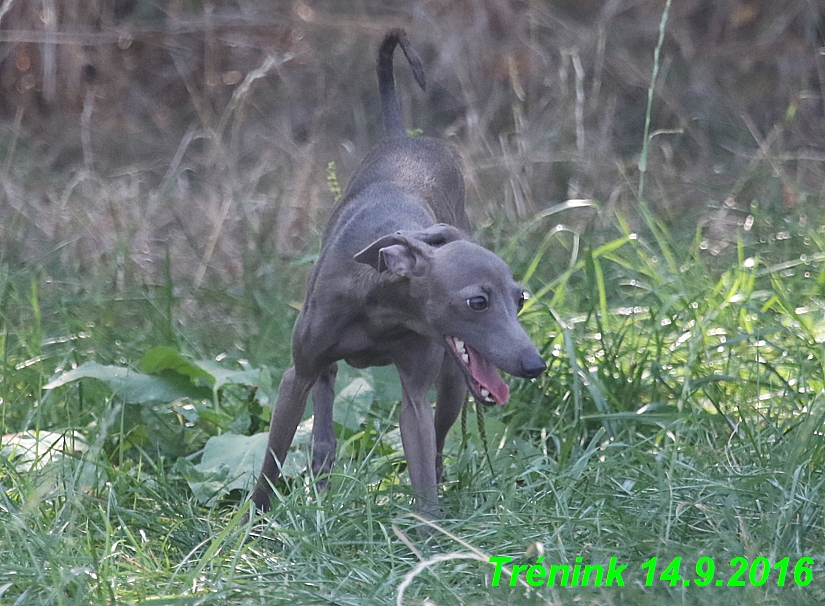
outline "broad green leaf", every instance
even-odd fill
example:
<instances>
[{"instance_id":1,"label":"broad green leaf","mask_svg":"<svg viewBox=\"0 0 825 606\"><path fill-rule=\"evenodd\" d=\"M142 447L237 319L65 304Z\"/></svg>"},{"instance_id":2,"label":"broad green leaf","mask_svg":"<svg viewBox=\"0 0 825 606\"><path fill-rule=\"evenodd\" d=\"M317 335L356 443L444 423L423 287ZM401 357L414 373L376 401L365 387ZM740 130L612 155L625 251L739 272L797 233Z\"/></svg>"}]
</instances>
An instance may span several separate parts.
<instances>
[{"instance_id":1,"label":"broad green leaf","mask_svg":"<svg viewBox=\"0 0 825 606\"><path fill-rule=\"evenodd\" d=\"M195 361L190 363L197 367L203 372L208 374L211 379L210 384L214 390L218 390L228 384L235 384L251 386L258 386L260 378L260 370L256 369L238 370L227 369L219 365L219 363L211 360Z\"/></svg>"},{"instance_id":2,"label":"broad green leaf","mask_svg":"<svg viewBox=\"0 0 825 606\"><path fill-rule=\"evenodd\" d=\"M206 443L200 464L192 466L193 474L181 469L190 487L198 501L211 506L216 499L234 489L248 490L260 471L266 451L268 433L260 433L252 436L245 436L233 434L226 434L211 437ZM184 465L181 459L179 463Z\"/></svg>"},{"instance_id":3,"label":"broad green leaf","mask_svg":"<svg viewBox=\"0 0 825 606\"><path fill-rule=\"evenodd\" d=\"M81 379L96 379L106 384L116 396L128 403L141 404L156 401L169 402L187 397L194 399L211 399L211 391L194 385L185 377L175 372L166 372L161 375L148 375L133 371L128 368L117 366L102 365L95 362L86 362L77 368L62 374L43 387L48 390L56 388Z\"/></svg>"},{"instance_id":4,"label":"broad green leaf","mask_svg":"<svg viewBox=\"0 0 825 606\"><path fill-rule=\"evenodd\" d=\"M217 391L226 384L259 385L260 371L256 369L232 370L224 367L214 360L190 360L172 347L157 347L148 351L144 356L141 362L141 370L148 374L157 374L168 369L189 377L192 383L206 385Z\"/></svg>"},{"instance_id":5,"label":"broad green leaf","mask_svg":"<svg viewBox=\"0 0 825 606\"><path fill-rule=\"evenodd\" d=\"M375 392L375 398L384 401L396 402L402 400L402 390L399 376L396 369L392 366L385 366L371 368L372 380Z\"/></svg>"},{"instance_id":6,"label":"broad green leaf","mask_svg":"<svg viewBox=\"0 0 825 606\"><path fill-rule=\"evenodd\" d=\"M364 377L357 377L341 390L334 400L333 417L334 422L352 432L358 431L368 414L374 398L374 391L372 386Z\"/></svg>"},{"instance_id":7,"label":"broad green leaf","mask_svg":"<svg viewBox=\"0 0 825 606\"><path fill-rule=\"evenodd\" d=\"M188 377L193 383L212 386L214 379L207 371L185 358L176 349L169 347L155 347L146 352L141 360L140 367L142 371L148 374L158 374L164 371L173 371Z\"/></svg>"},{"instance_id":8,"label":"broad green leaf","mask_svg":"<svg viewBox=\"0 0 825 606\"><path fill-rule=\"evenodd\" d=\"M267 446L268 432L263 432L250 436L245 436L227 433L219 436L213 436L207 442L199 464L187 466L184 459L179 459L178 464L193 493L200 502L211 506L220 497L232 490L249 490L260 473ZM307 456L304 448L296 448L308 444L311 434L312 420L308 419L300 424L294 438L292 447L282 468L283 476L294 477L302 473L306 467Z\"/></svg>"}]
</instances>

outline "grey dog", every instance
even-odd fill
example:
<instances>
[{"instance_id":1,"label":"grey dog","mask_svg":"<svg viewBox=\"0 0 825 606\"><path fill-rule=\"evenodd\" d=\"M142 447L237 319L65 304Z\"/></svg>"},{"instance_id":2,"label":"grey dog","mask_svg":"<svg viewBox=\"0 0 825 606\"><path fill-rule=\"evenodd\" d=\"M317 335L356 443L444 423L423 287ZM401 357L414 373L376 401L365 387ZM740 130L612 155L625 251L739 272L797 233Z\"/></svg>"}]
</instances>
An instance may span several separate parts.
<instances>
[{"instance_id":1,"label":"grey dog","mask_svg":"<svg viewBox=\"0 0 825 606\"><path fill-rule=\"evenodd\" d=\"M274 409L262 472L251 498L258 510L269 510L271 493L311 392L314 406L314 423L312 433L313 471L317 476L330 472L337 448L332 413L337 361L342 360L357 368L395 364L403 387L399 430L418 509L429 515L438 515L438 493L445 437L458 416L468 390L479 403L503 405L510 391L495 368L519 377L534 378L546 370L546 365L517 318L525 297L504 260L470 240L470 225L464 209L464 182L456 160L439 139L406 136L392 74L395 46L401 47L422 90L425 86L423 69L403 30L393 29L386 35L379 49L377 71L386 138L365 158L334 210L324 232L321 255L309 279L306 300L293 330L293 366L284 373ZM433 384L438 389L435 415L427 394Z\"/></svg>"}]
</instances>

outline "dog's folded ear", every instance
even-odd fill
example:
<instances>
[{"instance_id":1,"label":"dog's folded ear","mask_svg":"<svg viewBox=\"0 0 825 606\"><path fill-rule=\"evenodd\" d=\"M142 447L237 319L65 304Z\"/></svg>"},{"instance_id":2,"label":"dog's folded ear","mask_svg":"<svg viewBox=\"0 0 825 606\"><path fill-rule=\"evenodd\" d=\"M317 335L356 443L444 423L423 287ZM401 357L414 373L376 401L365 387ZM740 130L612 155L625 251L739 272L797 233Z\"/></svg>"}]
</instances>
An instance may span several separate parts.
<instances>
[{"instance_id":1,"label":"dog's folded ear","mask_svg":"<svg viewBox=\"0 0 825 606\"><path fill-rule=\"evenodd\" d=\"M401 231L381 238L354 256L356 262L369 265L381 273L386 271L399 276L408 278L423 276L427 271L432 255L432 247L420 240L406 236Z\"/></svg>"},{"instance_id":2,"label":"dog's folded ear","mask_svg":"<svg viewBox=\"0 0 825 606\"><path fill-rule=\"evenodd\" d=\"M436 224L424 230L418 231L399 231L380 238L354 256L356 262L369 265L380 272L388 271L393 274L406 278L422 276L426 273L432 258L433 250L448 243L466 237L459 229L447 224Z\"/></svg>"},{"instance_id":3,"label":"dog's folded ear","mask_svg":"<svg viewBox=\"0 0 825 606\"><path fill-rule=\"evenodd\" d=\"M413 237L433 247L439 247L456 240L466 239L466 235L459 229L451 225L443 223L439 223L417 232L400 232Z\"/></svg>"}]
</instances>

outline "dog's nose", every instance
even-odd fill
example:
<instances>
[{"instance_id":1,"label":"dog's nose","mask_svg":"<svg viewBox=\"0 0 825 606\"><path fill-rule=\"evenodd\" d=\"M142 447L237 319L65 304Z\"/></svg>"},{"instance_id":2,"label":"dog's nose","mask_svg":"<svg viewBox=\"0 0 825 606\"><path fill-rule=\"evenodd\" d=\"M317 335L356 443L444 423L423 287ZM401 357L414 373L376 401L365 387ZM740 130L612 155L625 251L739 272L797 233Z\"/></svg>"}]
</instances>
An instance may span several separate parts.
<instances>
[{"instance_id":1,"label":"dog's nose","mask_svg":"<svg viewBox=\"0 0 825 606\"><path fill-rule=\"evenodd\" d=\"M543 359L538 354L534 354L521 362L522 376L525 378L536 378L545 371L547 367Z\"/></svg>"}]
</instances>

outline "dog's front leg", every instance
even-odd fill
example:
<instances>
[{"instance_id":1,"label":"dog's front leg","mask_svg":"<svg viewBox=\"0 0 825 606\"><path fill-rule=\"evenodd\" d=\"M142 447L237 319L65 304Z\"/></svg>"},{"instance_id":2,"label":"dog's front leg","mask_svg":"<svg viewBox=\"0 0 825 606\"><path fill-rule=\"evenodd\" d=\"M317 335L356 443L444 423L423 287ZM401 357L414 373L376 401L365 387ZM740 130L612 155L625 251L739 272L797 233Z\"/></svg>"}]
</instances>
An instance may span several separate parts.
<instances>
[{"instance_id":1,"label":"dog's front leg","mask_svg":"<svg viewBox=\"0 0 825 606\"><path fill-rule=\"evenodd\" d=\"M411 483L415 493L417 506L426 516L439 517L436 471L436 438L432 407L428 397L428 390L435 382L443 357L443 349L422 338L420 342L415 343L405 349L405 354L402 360L396 362L402 385L402 408L400 416L400 431Z\"/></svg>"},{"instance_id":2,"label":"dog's front leg","mask_svg":"<svg viewBox=\"0 0 825 606\"><path fill-rule=\"evenodd\" d=\"M442 480L443 470L443 451L447 434L457 419L467 395L468 388L463 372L453 356L446 352L437 382L437 398L435 414L436 468L436 479L439 484Z\"/></svg>"},{"instance_id":3,"label":"dog's front leg","mask_svg":"<svg viewBox=\"0 0 825 606\"><path fill-rule=\"evenodd\" d=\"M316 375L308 376L298 374L294 366L285 372L281 381L274 411L271 418L267 448L260 477L251 498L258 510L264 512L269 510L272 486L280 475L280 470L304 412L309 391L315 382Z\"/></svg>"}]
</instances>

